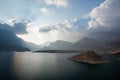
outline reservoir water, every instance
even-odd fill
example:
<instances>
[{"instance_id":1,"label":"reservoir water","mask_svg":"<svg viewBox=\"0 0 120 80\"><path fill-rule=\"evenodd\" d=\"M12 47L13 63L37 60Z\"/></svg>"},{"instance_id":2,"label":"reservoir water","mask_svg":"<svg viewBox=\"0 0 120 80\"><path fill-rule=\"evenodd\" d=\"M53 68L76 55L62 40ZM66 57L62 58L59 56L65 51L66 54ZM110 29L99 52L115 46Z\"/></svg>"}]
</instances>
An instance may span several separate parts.
<instances>
[{"instance_id":1,"label":"reservoir water","mask_svg":"<svg viewBox=\"0 0 120 80\"><path fill-rule=\"evenodd\" d=\"M120 56L111 56L105 55L104 57L110 61L106 64L93 65L71 61L66 58L68 58L72 56L78 54L76 53L42 53L24 52L0 52L0 80L120 80Z\"/></svg>"}]
</instances>

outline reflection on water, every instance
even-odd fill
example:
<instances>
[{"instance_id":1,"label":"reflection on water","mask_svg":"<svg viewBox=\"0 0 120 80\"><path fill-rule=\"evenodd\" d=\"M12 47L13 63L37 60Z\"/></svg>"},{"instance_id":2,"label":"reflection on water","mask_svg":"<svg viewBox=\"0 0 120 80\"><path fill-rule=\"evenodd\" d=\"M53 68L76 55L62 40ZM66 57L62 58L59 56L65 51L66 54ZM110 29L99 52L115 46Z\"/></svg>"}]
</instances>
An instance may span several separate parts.
<instances>
[{"instance_id":1,"label":"reflection on water","mask_svg":"<svg viewBox=\"0 0 120 80\"><path fill-rule=\"evenodd\" d=\"M17 54L14 54L14 70L16 72L17 76L21 76L19 78L21 77L21 78L24 78L26 80L26 78L31 79L33 80L39 77L39 74L43 75L47 69L46 67L48 67L48 69L50 70L49 67L53 67L53 65L56 65L56 66L54 66L55 68L57 65L56 65L56 55L50 55L48 54L48 55L44 56L44 53L43 54L30 54L30 53L26 53L25 55L24 53L17 53ZM52 58L50 59L50 58ZM47 64L47 65L46 65ZM46 69L45 68L46 68ZM53 74L53 73L52 73Z\"/></svg>"},{"instance_id":2,"label":"reflection on water","mask_svg":"<svg viewBox=\"0 0 120 80\"><path fill-rule=\"evenodd\" d=\"M110 60L112 61L107 64L99 65L90 65L81 63L77 63L69 60L67 58L77 54L73 53L65 54L45 53L41 53L23 52L0 52L0 80L106 80L120 80L119 74L120 70L120 62L118 61ZM108 59L114 59L114 57L108 56L107 57L105 56Z\"/></svg>"},{"instance_id":3,"label":"reflection on water","mask_svg":"<svg viewBox=\"0 0 120 80\"><path fill-rule=\"evenodd\" d=\"M66 73L65 71L69 72L73 69L71 68L70 70L70 67L72 67L72 65L68 63L74 63L72 62L67 60L66 58L70 57L70 55L71 55L72 56L73 54L69 54L69 56L67 53L65 56L65 53L63 58L63 55L59 54L42 53L20 53L16 52L18 53L14 54L14 71L17 77L17 79L26 80L26 79L31 80L35 80L40 79L44 80L45 79L55 79L59 77L60 78L61 76L65 76L65 75L69 76L70 75L69 73L67 74ZM64 61L66 60L67 62Z\"/></svg>"}]
</instances>

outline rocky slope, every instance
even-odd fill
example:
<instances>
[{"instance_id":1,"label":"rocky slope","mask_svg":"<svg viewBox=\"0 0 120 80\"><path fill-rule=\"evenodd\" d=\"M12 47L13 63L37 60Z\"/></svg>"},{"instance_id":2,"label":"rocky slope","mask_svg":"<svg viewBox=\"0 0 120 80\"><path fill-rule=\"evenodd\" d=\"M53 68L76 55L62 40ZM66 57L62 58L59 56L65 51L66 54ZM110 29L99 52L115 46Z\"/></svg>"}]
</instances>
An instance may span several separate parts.
<instances>
[{"instance_id":1,"label":"rocky slope","mask_svg":"<svg viewBox=\"0 0 120 80\"><path fill-rule=\"evenodd\" d=\"M25 46L24 41L16 36L16 34L15 34L9 30L4 29L4 25L3 27L1 23L0 25L0 51L28 51L29 49Z\"/></svg>"},{"instance_id":2,"label":"rocky slope","mask_svg":"<svg viewBox=\"0 0 120 80\"><path fill-rule=\"evenodd\" d=\"M120 54L120 39L115 39L117 40L114 40L107 44L106 48L105 48L107 53L112 54Z\"/></svg>"},{"instance_id":3,"label":"rocky slope","mask_svg":"<svg viewBox=\"0 0 120 80\"><path fill-rule=\"evenodd\" d=\"M76 55L72 57L68 58L71 60L79 62L83 62L91 64L102 64L108 62L106 60L99 55L97 54L93 51L87 51L78 55Z\"/></svg>"}]
</instances>

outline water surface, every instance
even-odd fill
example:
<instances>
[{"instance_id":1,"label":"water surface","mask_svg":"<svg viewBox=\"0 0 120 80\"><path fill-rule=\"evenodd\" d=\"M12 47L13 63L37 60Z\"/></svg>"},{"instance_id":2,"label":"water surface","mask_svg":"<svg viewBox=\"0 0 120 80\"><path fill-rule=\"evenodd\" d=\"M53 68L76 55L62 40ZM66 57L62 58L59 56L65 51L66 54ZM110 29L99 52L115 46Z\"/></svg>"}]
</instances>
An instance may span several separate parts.
<instances>
[{"instance_id":1,"label":"water surface","mask_svg":"<svg viewBox=\"0 0 120 80\"><path fill-rule=\"evenodd\" d=\"M92 65L81 63L79 63L66 59L72 56L78 54L76 53L66 53L62 54L58 53L41 53L23 52L0 52L0 80L120 80L120 61L118 60L116 60L116 56L108 56L104 55L105 58L110 60L110 62L106 64L98 65ZM118 55L117 58L119 58Z\"/></svg>"}]
</instances>

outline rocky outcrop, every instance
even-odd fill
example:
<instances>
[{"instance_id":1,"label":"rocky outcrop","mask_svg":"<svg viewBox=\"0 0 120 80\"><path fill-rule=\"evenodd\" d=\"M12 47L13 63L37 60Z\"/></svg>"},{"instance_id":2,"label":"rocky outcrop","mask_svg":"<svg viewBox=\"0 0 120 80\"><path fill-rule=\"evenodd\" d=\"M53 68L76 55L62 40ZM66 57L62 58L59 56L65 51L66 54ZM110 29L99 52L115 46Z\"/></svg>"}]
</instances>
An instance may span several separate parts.
<instances>
[{"instance_id":1,"label":"rocky outcrop","mask_svg":"<svg viewBox=\"0 0 120 80\"><path fill-rule=\"evenodd\" d=\"M76 55L72 57L68 58L71 60L79 62L83 62L91 64L102 64L108 62L106 60L99 55L97 54L93 51L87 51L78 55Z\"/></svg>"},{"instance_id":2,"label":"rocky outcrop","mask_svg":"<svg viewBox=\"0 0 120 80\"><path fill-rule=\"evenodd\" d=\"M120 52L118 52L114 54L119 55L120 55Z\"/></svg>"}]
</instances>

